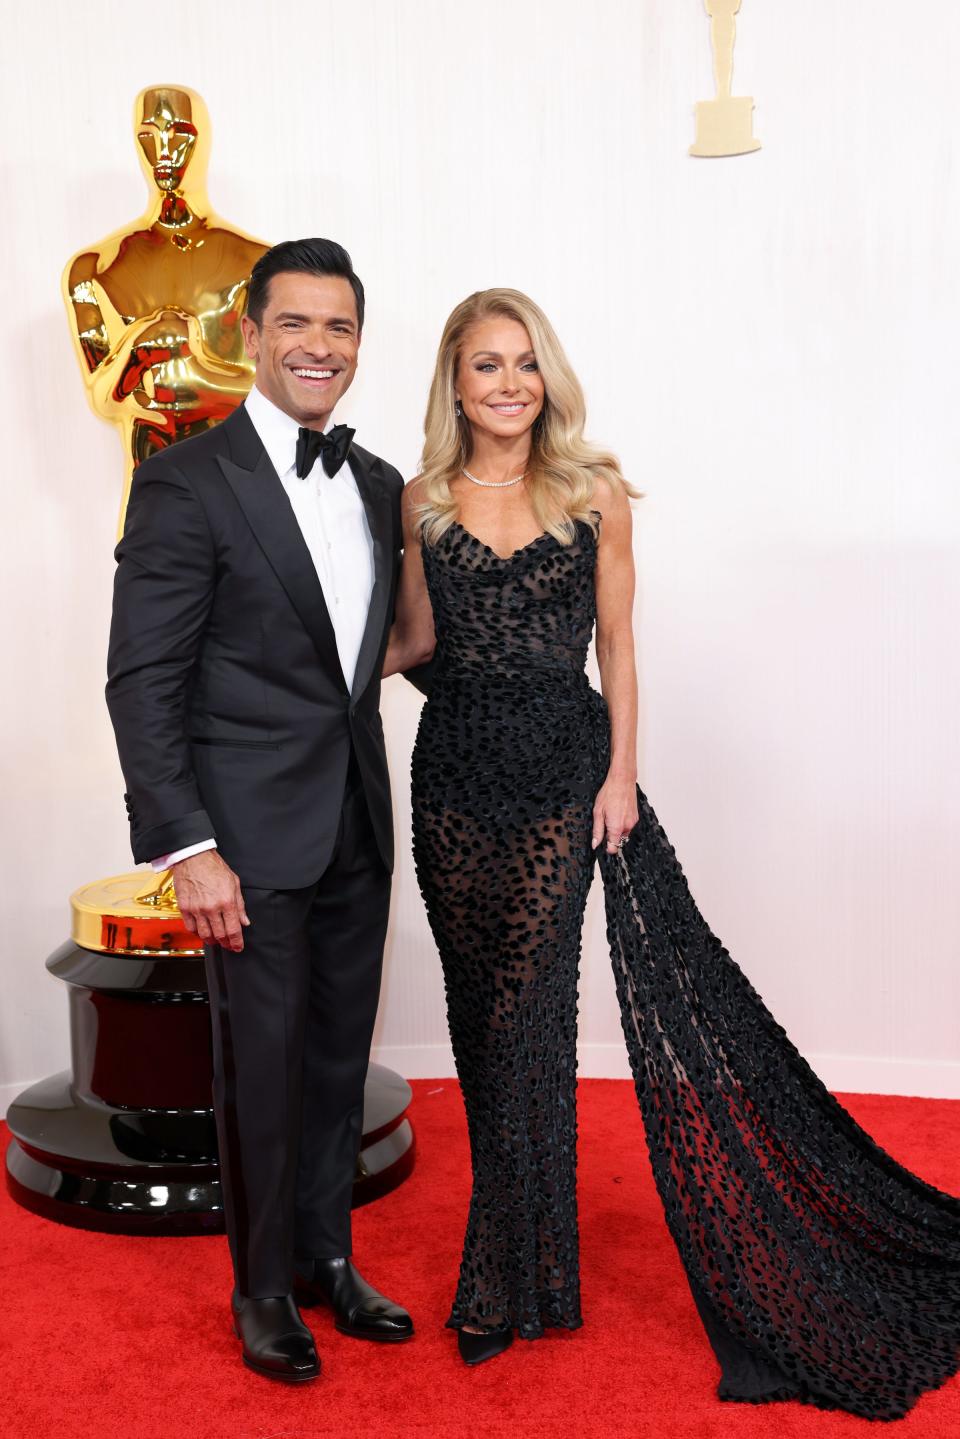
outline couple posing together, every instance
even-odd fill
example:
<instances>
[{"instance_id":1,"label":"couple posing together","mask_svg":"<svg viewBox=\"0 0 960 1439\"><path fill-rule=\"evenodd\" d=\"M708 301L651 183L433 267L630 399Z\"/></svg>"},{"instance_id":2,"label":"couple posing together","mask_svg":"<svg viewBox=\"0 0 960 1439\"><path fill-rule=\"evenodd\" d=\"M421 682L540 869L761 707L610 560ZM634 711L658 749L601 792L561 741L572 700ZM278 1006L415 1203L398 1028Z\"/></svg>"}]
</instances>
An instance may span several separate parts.
<instances>
[{"instance_id":1,"label":"couple posing together","mask_svg":"<svg viewBox=\"0 0 960 1439\"><path fill-rule=\"evenodd\" d=\"M183 919L204 940L213 1026L216 1119L235 1286L231 1307L245 1362L263 1376L294 1382L315 1378L321 1365L300 1308L324 1305L343 1333L394 1342L413 1335L411 1317L362 1278L351 1258L350 1200L387 921L393 848L389 782L378 706L381 675L407 671L427 692L413 758L414 851L419 882L443 967L451 1035L466 1106L474 1179L452 1316L463 1360L476 1364L551 1327L580 1326L575 1113L577 973L583 912L595 861L600 864L619 1003L655 1180L706 1333L721 1367L720 1397L754 1402L794 1398L875 1418L896 1418L956 1370L960 1340L960 1204L894 1163L826 1091L698 913L670 843L636 784L630 491L614 456L585 442L583 392L545 315L516 290L485 290L456 307L443 333L427 409L421 470L410 484L330 418L356 371L365 295L345 250L324 239L281 243L256 263L242 330L257 376L246 403L218 427L147 459L137 471L118 561L107 693L125 778L135 860L172 866ZM583 668L595 626L602 696L589 686Z\"/></svg>"}]
</instances>

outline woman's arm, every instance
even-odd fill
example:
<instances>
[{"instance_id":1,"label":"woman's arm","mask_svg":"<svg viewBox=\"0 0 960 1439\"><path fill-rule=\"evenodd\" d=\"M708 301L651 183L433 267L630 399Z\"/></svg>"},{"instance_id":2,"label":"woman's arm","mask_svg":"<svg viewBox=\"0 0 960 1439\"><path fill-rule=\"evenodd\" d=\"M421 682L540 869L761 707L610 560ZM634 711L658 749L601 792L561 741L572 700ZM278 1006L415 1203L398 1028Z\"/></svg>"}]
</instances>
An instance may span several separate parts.
<instances>
[{"instance_id":1,"label":"woman's arm","mask_svg":"<svg viewBox=\"0 0 960 1439\"><path fill-rule=\"evenodd\" d=\"M602 692L607 702L611 727L611 757L609 771L596 799L594 809L593 845L596 849L606 835L606 852L615 853L620 836L630 833L638 819L636 795L636 736L638 705L632 615L635 581L632 545L632 519L628 497L622 489L614 490L605 480L598 480L594 493L594 506L602 513L596 573L597 628L596 645Z\"/></svg>"},{"instance_id":2,"label":"woman's arm","mask_svg":"<svg viewBox=\"0 0 960 1439\"><path fill-rule=\"evenodd\" d=\"M386 651L382 673L384 677L422 665L432 657L435 647L435 639L432 609L423 568L420 538L415 529L413 512L416 501L416 479L405 486L401 499L404 552L398 589L395 616Z\"/></svg>"}]
</instances>

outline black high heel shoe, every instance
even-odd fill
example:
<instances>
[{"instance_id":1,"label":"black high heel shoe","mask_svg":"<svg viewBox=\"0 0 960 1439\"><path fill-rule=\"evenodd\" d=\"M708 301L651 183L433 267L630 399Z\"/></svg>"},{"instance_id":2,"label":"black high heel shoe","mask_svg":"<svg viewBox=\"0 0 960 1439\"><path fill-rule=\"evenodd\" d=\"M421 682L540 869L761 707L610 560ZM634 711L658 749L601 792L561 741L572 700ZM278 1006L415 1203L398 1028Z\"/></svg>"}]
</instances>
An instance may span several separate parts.
<instances>
[{"instance_id":1,"label":"black high heel shoe","mask_svg":"<svg viewBox=\"0 0 960 1439\"><path fill-rule=\"evenodd\" d=\"M476 1333L458 1328L458 1347L461 1358L467 1365L476 1365L494 1357L508 1348L513 1341L513 1327L505 1326L497 1329Z\"/></svg>"}]
</instances>

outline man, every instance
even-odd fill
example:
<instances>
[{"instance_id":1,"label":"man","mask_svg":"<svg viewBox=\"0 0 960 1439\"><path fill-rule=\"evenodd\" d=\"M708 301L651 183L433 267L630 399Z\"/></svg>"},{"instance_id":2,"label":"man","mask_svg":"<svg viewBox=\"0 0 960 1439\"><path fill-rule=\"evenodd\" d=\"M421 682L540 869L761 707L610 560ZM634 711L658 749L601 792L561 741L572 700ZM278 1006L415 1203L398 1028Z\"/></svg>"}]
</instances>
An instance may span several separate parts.
<instances>
[{"instance_id":1,"label":"man","mask_svg":"<svg viewBox=\"0 0 960 1439\"><path fill-rule=\"evenodd\" d=\"M410 1316L363 1281L351 1262L350 1203L362 1123L363 1088L378 997L393 855L391 800L378 699L400 556L400 473L352 442L353 431L328 422L355 373L364 315L364 290L342 246L315 239L277 244L253 268L242 335L256 378L245 404L215 428L148 458L136 472L116 578L107 696L126 784L134 858L172 868L183 920L204 940L213 1027L214 1091L227 1224L235 1275L233 1314L246 1365L267 1377L299 1383L319 1374L319 1358L295 1304L330 1304L339 1330L359 1337L396 1342L413 1334Z\"/></svg>"}]
</instances>

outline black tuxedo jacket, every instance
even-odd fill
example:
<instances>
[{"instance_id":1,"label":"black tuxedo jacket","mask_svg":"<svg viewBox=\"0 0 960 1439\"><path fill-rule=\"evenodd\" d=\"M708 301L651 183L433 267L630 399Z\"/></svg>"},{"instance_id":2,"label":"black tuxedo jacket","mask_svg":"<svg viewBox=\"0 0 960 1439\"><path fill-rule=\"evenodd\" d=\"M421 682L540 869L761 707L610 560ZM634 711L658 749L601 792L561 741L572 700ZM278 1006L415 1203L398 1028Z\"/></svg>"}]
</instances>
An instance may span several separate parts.
<instances>
[{"instance_id":1,"label":"black tuxedo jacket","mask_svg":"<svg viewBox=\"0 0 960 1439\"><path fill-rule=\"evenodd\" d=\"M373 537L375 581L352 692L347 690L321 585L287 496L250 419L242 406L219 426L150 457L137 469L117 561L106 695L126 784L134 859L143 862L213 836L224 858L249 887L285 889L311 885L327 867L336 837L351 746L355 749L379 849L389 870L393 861L392 810L379 704L380 674L393 611L402 540L400 516L401 474L354 444L349 458Z\"/></svg>"}]
</instances>

